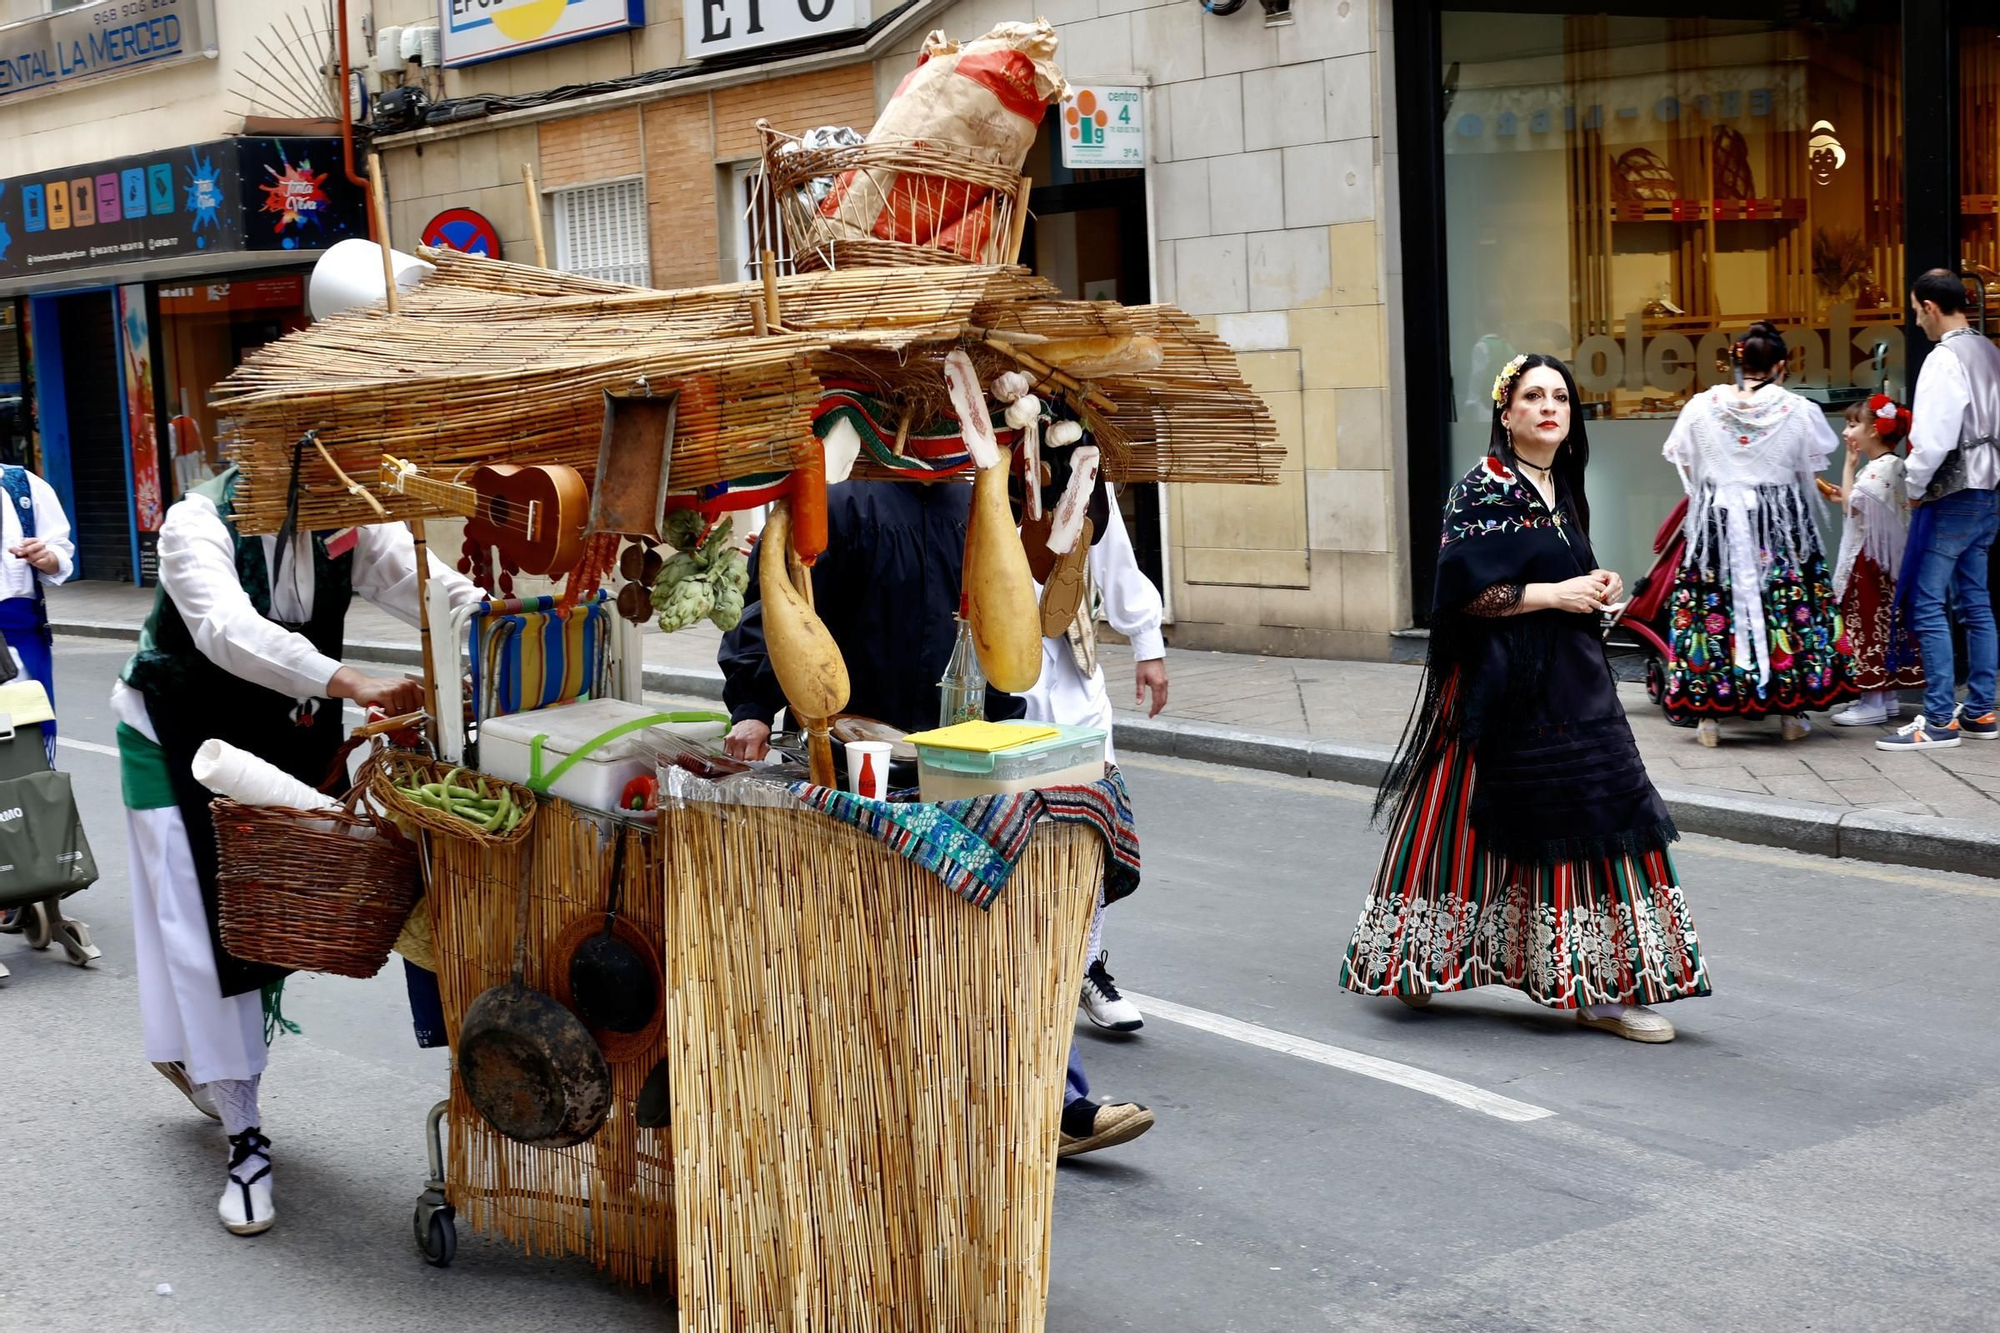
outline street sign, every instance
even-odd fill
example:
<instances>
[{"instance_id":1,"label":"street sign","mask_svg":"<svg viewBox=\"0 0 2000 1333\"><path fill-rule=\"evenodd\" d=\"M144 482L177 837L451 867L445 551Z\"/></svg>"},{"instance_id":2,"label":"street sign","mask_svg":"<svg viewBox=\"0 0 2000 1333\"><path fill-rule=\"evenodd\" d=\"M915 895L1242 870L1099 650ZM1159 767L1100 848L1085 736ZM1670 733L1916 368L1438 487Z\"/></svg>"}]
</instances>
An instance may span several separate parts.
<instances>
[{"instance_id":1,"label":"street sign","mask_svg":"<svg viewBox=\"0 0 2000 1333\"><path fill-rule=\"evenodd\" d=\"M451 208L437 215L424 228L421 237L423 244L496 259L501 257L501 243L497 231L489 220L474 210L463 208Z\"/></svg>"},{"instance_id":2,"label":"street sign","mask_svg":"<svg viewBox=\"0 0 2000 1333\"><path fill-rule=\"evenodd\" d=\"M1062 103L1062 164L1068 168L1144 168L1146 160L1142 111L1142 90L1135 87L1113 87L1072 84Z\"/></svg>"}]
</instances>

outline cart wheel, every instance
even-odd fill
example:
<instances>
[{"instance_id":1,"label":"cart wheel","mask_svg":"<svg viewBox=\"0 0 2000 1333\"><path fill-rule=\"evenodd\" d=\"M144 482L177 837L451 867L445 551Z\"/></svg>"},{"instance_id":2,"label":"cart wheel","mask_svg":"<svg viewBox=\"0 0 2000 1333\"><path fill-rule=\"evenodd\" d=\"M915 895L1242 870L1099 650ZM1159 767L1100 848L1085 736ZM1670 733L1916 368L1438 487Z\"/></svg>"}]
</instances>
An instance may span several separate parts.
<instances>
[{"instance_id":1,"label":"cart wheel","mask_svg":"<svg viewBox=\"0 0 2000 1333\"><path fill-rule=\"evenodd\" d=\"M1664 665L1657 656L1649 656L1646 667L1645 684L1649 700L1657 706L1663 702L1666 686Z\"/></svg>"},{"instance_id":2,"label":"cart wheel","mask_svg":"<svg viewBox=\"0 0 2000 1333\"><path fill-rule=\"evenodd\" d=\"M432 1215L421 1243L422 1254L427 1264L438 1268L448 1267L456 1257L457 1237L454 1219L448 1211L440 1211Z\"/></svg>"},{"instance_id":3,"label":"cart wheel","mask_svg":"<svg viewBox=\"0 0 2000 1333\"><path fill-rule=\"evenodd\" d=\"M33 949L46 950L52 942L53 936L51 919L45 902L38 901L23 908L21 922L26 943Z\"/></svg>"}]
</instances>

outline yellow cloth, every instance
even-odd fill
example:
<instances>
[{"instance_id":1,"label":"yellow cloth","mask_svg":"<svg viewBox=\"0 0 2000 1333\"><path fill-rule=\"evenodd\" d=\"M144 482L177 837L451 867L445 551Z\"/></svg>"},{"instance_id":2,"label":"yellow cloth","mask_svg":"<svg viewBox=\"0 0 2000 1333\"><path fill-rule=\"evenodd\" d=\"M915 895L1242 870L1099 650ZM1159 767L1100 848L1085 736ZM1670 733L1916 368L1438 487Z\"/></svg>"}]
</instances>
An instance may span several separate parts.
<instances>
[{"instance_id":1,"label":"yellow cloth","mask_svg":"<svg viewBox=\"0 0 2000 1333\"><path fill-rule=\"evenodd\" d=\"M24 678L17 679L0 686L0 712L10 715L16 728L55 719L55 714L45 688L40 681Z\"/></svg>"},{"instance_id":2,"label":"yellow cloth","mask_svg":"<svg viewBox=\"0 0 2000 1333\"><path fill-rule=\"evenodd\" d=\"M970 721L913 735L906 738L909 743L979 753L989 753L1012 749L1039 741L1058 738L1062 733L1056 727L1030 723L1010 722Z\"/></svg>"}]
</instances>

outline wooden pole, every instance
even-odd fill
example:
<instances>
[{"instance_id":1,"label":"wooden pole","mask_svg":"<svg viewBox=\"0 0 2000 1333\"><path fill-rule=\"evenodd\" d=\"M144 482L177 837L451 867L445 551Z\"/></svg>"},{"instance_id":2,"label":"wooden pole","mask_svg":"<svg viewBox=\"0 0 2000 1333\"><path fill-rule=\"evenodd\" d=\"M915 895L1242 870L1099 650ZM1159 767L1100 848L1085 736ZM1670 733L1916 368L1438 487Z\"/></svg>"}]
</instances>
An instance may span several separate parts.
<instances>
[{"instance_id":1,"label":"wooden pole","mask_svg":"<svg viewBox=\"0 0 2000 1333\"><path fill-rule=\"evenodd\" d=\"M1029 210L1029 202L1032 182L1030 177L1023 175L1017 188L1007 253L1003 262L1010 264L1020 264Z\"/></svg>"},{"instance_id":2,"label":"wooden pole","mask_svg":"<svg viewBox=\"0 0 2000 1333\"><path fill-rule=\"evenodd\" d=\"M775 253L768 248L761 251L761 275L764 297L766 327L773 333L782 332L782 325L778 291Z\"/></svg>"},{"instance_id":3,"label":"wooden pole","mask_svg":"<svg viewBox=\"0 0 2000 1333\"><path fill-rule=\"evenodd\" d=\"M437 726L438 700L435 669L432 658L433 643L428 602L428 552L423 519L412 519L409 524L413 542L418 607L422 674L425 712L429 720L425 728L426 737L435 752L438 737ZM369 162L372 181L371 197L376 212L377 234L382 256L388 310L392 315L398 312L398 294L394 272L385 188L379 155L371 152ZM336 467L336 473L353 485Z\"/></svg>"},{"instance_id":4,"label":"wooden pole","mask_svg":"<svg viewBox=\"0 0 2000 1333\"><path fill-rule=\"evenodd\" d=\"M371 153L369 159L371 182L371 198L374 214L375 230L380 250L385 284L386 308L390 314L397 314L399 307L398 294L389 235L389 220L385 185L379 154Z\"/></svg>"},{"instance_id":5,"label":"wooden pole","mask_svg":"<svg viewBox=\"0 0 2000 1333\"><path fill-rule=\"evenodd\" d=\"M526 194L537 266L546 270L548 266L539 194L531 164L524 162L521 169L524 188Z\"/></svg>"}]
</instances>

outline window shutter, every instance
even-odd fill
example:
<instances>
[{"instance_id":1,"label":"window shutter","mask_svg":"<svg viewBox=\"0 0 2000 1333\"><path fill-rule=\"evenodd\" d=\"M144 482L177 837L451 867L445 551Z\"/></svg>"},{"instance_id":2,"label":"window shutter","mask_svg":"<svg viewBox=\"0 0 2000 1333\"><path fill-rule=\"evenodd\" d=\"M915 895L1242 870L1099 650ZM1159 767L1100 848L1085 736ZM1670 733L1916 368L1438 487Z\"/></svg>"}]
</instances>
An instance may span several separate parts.
<instances>
[{"instance_id":1,"label":"window shutter","mask_svg":"<svg viewBox=\"0 0 2000 1333\"><path fill-rule=\"evenodd\" d=\"M636 180L557 191L554 195L558 268L590 278L642 286L650 286L650 262L644 185Z\"/></svg>"}]
</instances>

